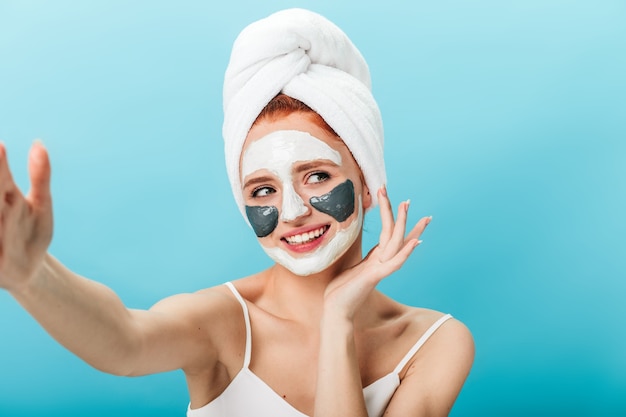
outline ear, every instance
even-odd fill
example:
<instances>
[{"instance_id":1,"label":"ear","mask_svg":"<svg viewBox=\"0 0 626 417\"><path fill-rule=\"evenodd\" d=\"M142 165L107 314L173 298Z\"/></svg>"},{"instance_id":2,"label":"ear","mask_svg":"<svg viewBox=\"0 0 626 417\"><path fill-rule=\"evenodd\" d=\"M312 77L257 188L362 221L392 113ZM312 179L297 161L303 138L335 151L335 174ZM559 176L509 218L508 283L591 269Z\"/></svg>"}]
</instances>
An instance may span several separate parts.
<instances>
[{"instance_id":1,"label":"ear","mask_svg":"<svg viewBox=\"0 0 626 417\"><path fill-rule=\"evenodd\" d=\"M363 210L365 211L371 207L372 205L372 197L368 187L363 183L362 188L363 186L362 194L362 198Z\"/></svg>"}]
</instances>

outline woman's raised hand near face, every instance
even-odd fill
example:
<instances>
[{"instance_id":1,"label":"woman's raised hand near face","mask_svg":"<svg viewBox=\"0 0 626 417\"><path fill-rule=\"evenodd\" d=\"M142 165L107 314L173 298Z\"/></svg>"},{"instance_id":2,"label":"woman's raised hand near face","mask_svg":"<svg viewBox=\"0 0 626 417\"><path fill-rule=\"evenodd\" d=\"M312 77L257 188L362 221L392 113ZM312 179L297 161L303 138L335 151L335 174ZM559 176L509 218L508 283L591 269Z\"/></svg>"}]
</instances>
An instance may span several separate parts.
<instances>
[{"instance_id":1,"label":"woman's raised hand near face","mask_svg":"<svg viewBox=\"0 0 626 417\"><path fill-rule=\"evenodd\" d=\"M429 217L422 218L407 235L406 230L408 201L399 205L397 220L394 219L391 205L383 186L378 192L382 222L382 229L379 242L361 262L337 276L326 288L324 299L324 307L320 332L321 336L315 406L315 416L341 416L346 415L363 416L367 415L362 388L362 383L354 338L354 318L356 313L380 281L401 267L419 243L419 238L430 220Z\"/></svg>"},{"instance_id":2,"label":"woman's raised hand near face","mask_svg":"<svg viewBox=\"0 0 626 417\"><path fill-rule=\"evenodd\" d=\"M406 230L407 217L409 205L408 200L399 204L397 220L394 220L394 214L384 186L378 192L382 225L379 244L375 246L361 262L343 273L328 286L325 295L325 312L332 310L333 314L338 314L351 321L355 313L370 293L382 279L401 268L412 252L420 244L419 238L430 221L430 217L421 218L407 235Z\"/></svg>"},{"instance_id":3,"label":"woman's raised hand near face","mask_svg":"<svg viewBox=\"0 0 626 417\"><path fill-rule=\"evenodd\" d=\"M5 147L0 142L0 287L10 290L16 288L25 283L34 275L41 266L52 237L53 223L50 189L50 164L47 152L42 143L36 141L30 149L28 165L31 188L26 197L22 194L13 180L9 167Z\"/></svg>"}]
</instances>

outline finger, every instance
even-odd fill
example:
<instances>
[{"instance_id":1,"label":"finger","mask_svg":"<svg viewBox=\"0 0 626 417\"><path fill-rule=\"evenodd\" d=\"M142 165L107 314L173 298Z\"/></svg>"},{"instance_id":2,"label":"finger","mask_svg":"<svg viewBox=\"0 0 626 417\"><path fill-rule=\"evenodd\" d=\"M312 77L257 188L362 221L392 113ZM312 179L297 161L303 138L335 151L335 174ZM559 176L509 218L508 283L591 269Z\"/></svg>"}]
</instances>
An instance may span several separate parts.
<instances>
[{"instance_id":1,"label":"finger","mask_svg":"<svg viewBox=\"0 0 626 417\"><path fill-rule=\"evenodd\" d=\"M391 259L381 264L380 263L382 270L379 271L379 281L388 276L394 272L400 269L407 260L413 251L421 242L415 239L410 239Z\"/></svg>"},{"instance_id":2,"label":"finger","mask_svg":"<svg viewBox=\"0 0 626 417\"><path fill-rule=\"evenodd\" d=\"M393 211L387 193L386 187L384 184L378 191L378 195L380 207L380 211L382 227L379 239L379 243L383 248L392 236L394 224L394 220Z\"/></svg>"},{"instance_id":3,"label":"finger","mask_svg":"<svg viewBox=\"0 0 626 417\"><path fill-rule=\"evenodd\" d=\"M37 140L30 149L28 164L31 188L28 194L27 199L36 207L50 204L50 185L51 169L48 154L42 142Z\"/></svg>"},{"instance_id":4,"label":"finger","mask_svg":"<svg viewBox=\"0 0 626 417\"><path fill-rule=\"evenodd\" d=\"M5 207L11 207L18 196L19 192L13 180L8 161L5 145L0 142L0 212Z\"/></svg>"},{"instance_id":5,"label":"finger","mask_svg":"<svg viewBox=\"0 0 626 417\"><path fill-rule=\"evenodd\" d=\"M406 237L405 241L407 241L411 239L419 239L422 234L427 226L429 225L432 219L432 216L428 216L421 219L420 219L414 227L408 234Z\"/></svg>"},{"instance_id":6,"label":"finger","mask_svg":"<svg viewBox=\"0 0 626 417\"><path fill-rule=\"evenodd\" d=\"M392 258L391 262L393 267L394 267L394 271L398 270L404 264L416 247L422 243L416 239L412 239L407 242L397 254Z\"/></svg>"},{"instance_id":7,"label":"finger","mask_svg":"<svg viewBox=\"0 0 626 417\"><path fill-rule=\"evenodd\" d=\"M9 167L6 149L4 143L0 143L0 186L2 190L5 190L13 187L14 184L11 172Z\"/></svg>"},{"instance_id":8,"label":"finger","mask_svg":"<svg viewBox=\"0 0 626 417\"><path fill-rule=\"evenodd\" d=\"M407 216L410 203L410 199L406 201L401 203L398 208L398 214L391 238L386 249L386 253L388 257L392 257L401 249L405 242L405 236Z\"/></svg>"}]
</instances>

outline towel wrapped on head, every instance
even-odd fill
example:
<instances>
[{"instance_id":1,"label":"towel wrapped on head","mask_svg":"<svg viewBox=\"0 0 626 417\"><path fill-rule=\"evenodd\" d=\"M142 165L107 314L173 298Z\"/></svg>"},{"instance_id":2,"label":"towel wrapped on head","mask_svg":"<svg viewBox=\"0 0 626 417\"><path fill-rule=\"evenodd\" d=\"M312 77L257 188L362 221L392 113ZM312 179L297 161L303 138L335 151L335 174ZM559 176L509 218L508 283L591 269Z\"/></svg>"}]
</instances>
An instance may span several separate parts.
<instances>
[{"instance_id":1,"label":"towel wrapped on head","mask_svg":"<svg viewBox=\"0 0 626 417\"><path fill-rule=\"evenodd\" d=\"M223 131L227 171L236 201L245 219L245 213L240 176L240 156L245 139L252 125L263 108L279 93L283 93L304 103L320 115L341 138L349 149L361 169L373 199L373 206L377 204L377 191L386 181L383 153L384 136L380 112L371 92L371 84L368 66L359 51L341 29L320 15L303 9L288 9L273 14L246 27L235 41L225 76L223 93L224 119Z\"/></svg>"}]
</instances>

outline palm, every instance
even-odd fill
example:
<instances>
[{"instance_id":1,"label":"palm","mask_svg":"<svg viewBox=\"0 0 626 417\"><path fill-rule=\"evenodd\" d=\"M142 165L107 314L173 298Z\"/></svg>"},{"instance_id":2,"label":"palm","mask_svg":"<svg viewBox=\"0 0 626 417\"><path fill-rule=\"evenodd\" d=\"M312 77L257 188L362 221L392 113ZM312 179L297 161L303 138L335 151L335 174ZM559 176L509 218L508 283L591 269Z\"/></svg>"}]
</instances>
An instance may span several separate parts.
<instances>
[{"instance_id":1,"label":"palm","mask_svg":"<svg viewBox=\"0 0 626 417\"><path fill-rule=\"evenodd\" d=\"M41 144L36 144L32 147L29 157L29 169L31 184L31 190L27 196L23 195L14 182L9 167L4 146L0 145L0 287L9 289L18 285L30 278L41 264L52 235L52 209L49 189L50 167L46 150Z\"/></svg>"}]
</instances>

